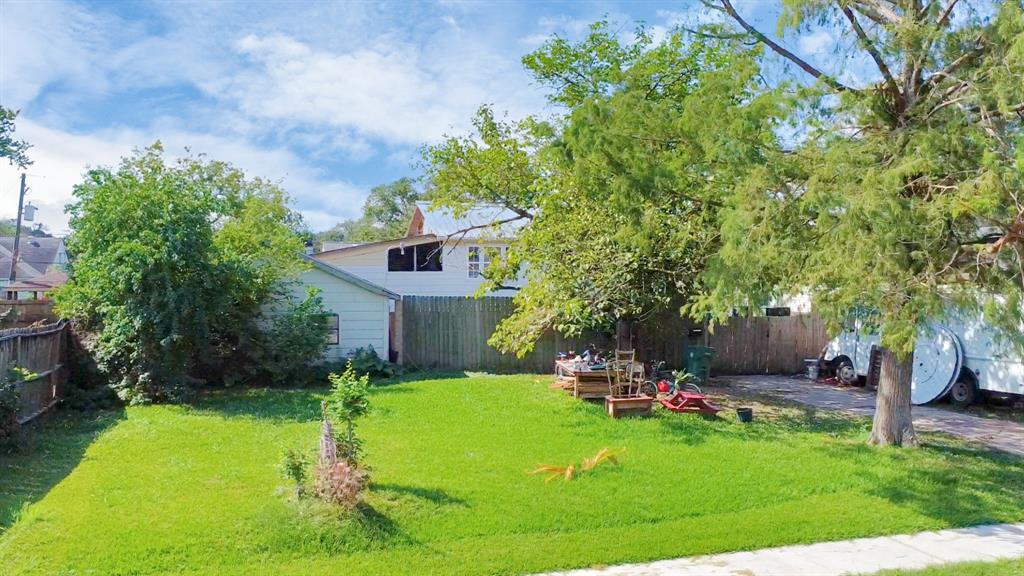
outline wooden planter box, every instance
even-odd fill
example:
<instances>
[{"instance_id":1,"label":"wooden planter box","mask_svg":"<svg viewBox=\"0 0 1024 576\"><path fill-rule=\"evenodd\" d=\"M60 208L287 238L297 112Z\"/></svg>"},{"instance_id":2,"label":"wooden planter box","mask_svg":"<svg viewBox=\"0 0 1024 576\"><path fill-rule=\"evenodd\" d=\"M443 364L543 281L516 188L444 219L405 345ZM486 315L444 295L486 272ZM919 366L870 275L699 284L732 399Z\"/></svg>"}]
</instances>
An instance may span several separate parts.
<instances>
[{"instance_id":1,"label":"wooden planter box","mask_svg":"<svg viewBox=\"0 0 1024 576\"><path fill-rule=\"evenodd\" d=\"M653 398L648 396L620 398L609 396L605 396L605 407L608 414L613 418L630 415L646 416L652 413Z\"/></svg>"}]
</instances>

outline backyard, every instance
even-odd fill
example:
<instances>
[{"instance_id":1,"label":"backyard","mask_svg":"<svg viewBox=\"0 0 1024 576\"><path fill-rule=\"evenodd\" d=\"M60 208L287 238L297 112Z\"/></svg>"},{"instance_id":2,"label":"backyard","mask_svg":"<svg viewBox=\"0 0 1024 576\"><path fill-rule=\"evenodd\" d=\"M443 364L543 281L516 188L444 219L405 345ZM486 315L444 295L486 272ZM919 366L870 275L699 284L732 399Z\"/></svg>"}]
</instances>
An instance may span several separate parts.
<instances>
[{"instance_id":1,"label":"backyard","mask_svg":"<svg viewBox=\"0 0 1024 576\"><path fill-rule=\"evenodd\" d=\"M600 405L581 402L549 387L550 377L416 374L373 388L371 412L360 425L373 484L357 517L347 517L310 503L295 504L277 468L283 450L298 447L315 450L320 423L319 400L326 390L237 390L210 394L187 406L156 405L56 417L40 428L29 451L0 459L0 563L12 573L214 573L218 574L403 573L491 574L532 572L988 523L1024 520L1024 461L983 450L941 436L925 435L923 450L879 449L864 445L870 421L789 406L758 405L755 423L741 425L725 412L717 419L657 412L651 419L609 420ZM567 482L527 474L540 465L576 463L604 448L624 449L619 465L607 465Z\"/></svg>"}]
</instances>

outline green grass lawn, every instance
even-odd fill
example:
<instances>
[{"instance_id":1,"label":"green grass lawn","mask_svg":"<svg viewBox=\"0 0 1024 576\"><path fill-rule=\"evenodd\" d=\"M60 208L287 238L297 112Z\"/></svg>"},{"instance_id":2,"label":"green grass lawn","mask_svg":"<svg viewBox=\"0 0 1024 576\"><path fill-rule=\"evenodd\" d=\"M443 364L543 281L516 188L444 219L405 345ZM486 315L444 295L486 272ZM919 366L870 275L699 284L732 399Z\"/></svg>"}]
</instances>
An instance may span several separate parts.
<instances>
[{"instance_id":1,"label":"green grass lawn","mask_svg":"<svg viewBox=\"0 0 1024 576\"><path fill-rule=\"evenodd\" d=\"M1009 560L994 562L961 563L942 565L920 570L902 571L883 571L871 576L1019 576L1024 573L1024 558L1014 560Z\"/></svg>"},{"instance_id":2,"label":"green grass lawn","mask_svg":"<svg viewBox=\"0 0 1024 576\"><path fill-rule=\"evenodd\" d=\"M284 448L317 445L320 391L239 391L211 395L191 406L149 406L91 415L62 415L41 430L30 453L0 459L0 557L3 574L480 574L530 572L1024 519L1024 461L977 450L941 437L925 436L929 444L921 450L875 449L863 445L869 423L791 407L758 408L756 423L742 426L726 413L719 419L661 413L650 419L610 420L599 405L582 403L548 388L549 376L480 376L428 379L424 376L374 389L372 413L360 425L374 482L358 517L326 513L323 507L291 503L276 468ZM619 466L605 467L571 482L546 482L524 472L539 465L577 462L604 447L627 449Z\"/></svg>"}]
</instances>

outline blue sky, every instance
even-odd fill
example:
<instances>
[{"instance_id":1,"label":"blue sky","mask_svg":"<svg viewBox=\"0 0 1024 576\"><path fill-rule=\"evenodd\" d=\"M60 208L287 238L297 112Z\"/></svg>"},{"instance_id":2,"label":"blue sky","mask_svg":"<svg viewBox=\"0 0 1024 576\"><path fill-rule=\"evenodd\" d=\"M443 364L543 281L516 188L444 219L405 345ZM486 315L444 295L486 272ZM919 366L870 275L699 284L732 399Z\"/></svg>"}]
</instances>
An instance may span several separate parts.
<instances>
[{"instance_id":1,"label":"blue sky","mask_svg":"<svg viewBox=\"0 0 1024 576\"><path fill-rule=\"evenodd\" d=\"M64 2L0 0L0 104L22 110L17 134L33 143L34 166L29 169L30 200L41 208L37 218L58 234L68 226L62 208L87 165L111 165L133 149L160 139L173 156L186 148L234 163L250 173L280 182L314 230L357 214L369 187L415 173L419 147L448 133L463 133L474 110L484 102L515 117L553 112L522 69L519 59L553 34L578 39L590 23L605 16L628 32L639 19L661 34L678 22L697 23L709 15L698 2L410 2L392 3ZM779 3L752 0L736 3L745 16L772 32ZM17 172L0 166L0 217L11 217L16 209ZM826 52L828 34L793 39L791 48L812 56Z\"/></svg>"}]
</instances>

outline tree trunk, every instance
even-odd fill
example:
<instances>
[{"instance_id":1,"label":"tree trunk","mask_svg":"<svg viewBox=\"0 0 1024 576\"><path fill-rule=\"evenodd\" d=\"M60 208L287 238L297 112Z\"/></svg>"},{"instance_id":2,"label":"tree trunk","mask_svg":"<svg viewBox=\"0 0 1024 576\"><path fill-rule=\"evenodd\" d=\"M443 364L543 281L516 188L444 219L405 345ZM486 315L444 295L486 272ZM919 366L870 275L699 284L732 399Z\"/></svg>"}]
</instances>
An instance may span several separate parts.
<instances>
[{"instance_id":1,"label":"tree trunk","mask_svg":"<svg viewBox=\"0 0 1024 576\"><path fill-rule=\"evenodd\" d=\"M871 434L867 443L877 445L918 446L918 442L912 421L911 408L911 379L913 367L913 356L909 355L902 360L886 348L880 348L881 367L876 396L876 407Z\"/></svg>"},{"instance_id":2,"label":"tree trunk","mask_svg":"<svg viewBox=\"0 0 1024 576\"><path fill-rule=\"evenodd\" d=\"M629 318L618 318L616 325L616 349L621 350L628 350L633 349L633 321Z\"/></svg>"}]
</instances>

